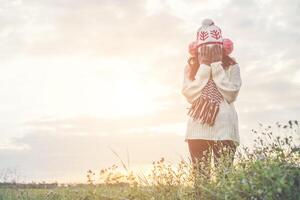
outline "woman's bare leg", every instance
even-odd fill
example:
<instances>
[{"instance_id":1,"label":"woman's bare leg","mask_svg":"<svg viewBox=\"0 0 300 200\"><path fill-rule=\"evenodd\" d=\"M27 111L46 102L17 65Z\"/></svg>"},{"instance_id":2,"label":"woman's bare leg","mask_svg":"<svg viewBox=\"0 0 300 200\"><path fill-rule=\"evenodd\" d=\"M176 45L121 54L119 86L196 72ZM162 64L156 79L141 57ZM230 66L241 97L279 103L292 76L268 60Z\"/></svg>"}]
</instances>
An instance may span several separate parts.
<instances>
[{"instance_id":1,"label":"woman's bare leg","mask_svg":"<svg viewBox=\"0 0 300 200\"><path fill-rule=\"evenodd\" d=\"M190 154L192 159L193 169L195 173L194 175L193 173L195 180L194 184L195 190L195 196L196 200L201 199L201 189L199 186L206 182L206 181L210 179L210 167L211 161L212 149L211 144L212 146L212 141L208 140L196 139L191 139L193 140L188 140L188 145Z\"/></svg>"},{"instance_id":2,"label":"woman's bare leg","mask_svg":"<svg viewBox=\"0 0 300 200\"><path fill-rule=\"evenodd\" d=\"M211 142L213 142L209 140L197 139L190 139L192 140L188 140L188 144L189 150L192 160L194 168L196 168L198 169L200 174L207 178L210 178L210 168L212 151Z\"/></svg>"},{"instance_id":3,"label":"woman's bare leg","mask_svg":"<svg viewBox=\"0 0 300 200\"><path fill-rule=\"evenodd\" d=\"M214 160L214 164L215 168L217 168L221 167L224 169L220 170L224 172L233 166L234 156L236 151L236 147L233 141L231 140L222 140L220 141L215 141L213 145L213 151L214 157L213 155Z\"/></svg>"}]
</instances>

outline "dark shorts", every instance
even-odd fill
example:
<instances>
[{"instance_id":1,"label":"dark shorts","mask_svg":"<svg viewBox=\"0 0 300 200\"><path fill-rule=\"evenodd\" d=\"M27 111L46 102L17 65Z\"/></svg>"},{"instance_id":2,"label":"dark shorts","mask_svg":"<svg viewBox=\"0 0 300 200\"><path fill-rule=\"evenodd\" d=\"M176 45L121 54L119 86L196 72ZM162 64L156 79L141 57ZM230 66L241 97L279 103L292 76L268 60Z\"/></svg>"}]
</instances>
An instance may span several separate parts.
<instances>
[{"instance_id":1,"label":"dark shorts","mask_svg":"<svg viewBox=\"0 0 300 200\"><path fill-rule=\"evenodd\" d=\"M196 160L207 162L205 163L210 164L212 154L213 156L215 166L217 166L222 155L223 156L227 156L231 162L231 163L228 164L232 164L236 150L236 146L233 140L215 140L195 139L190 139L188 140L187 141L188 145L190 154L193 162L194 162L195 164Z\"/></svg>"}]
</instances>

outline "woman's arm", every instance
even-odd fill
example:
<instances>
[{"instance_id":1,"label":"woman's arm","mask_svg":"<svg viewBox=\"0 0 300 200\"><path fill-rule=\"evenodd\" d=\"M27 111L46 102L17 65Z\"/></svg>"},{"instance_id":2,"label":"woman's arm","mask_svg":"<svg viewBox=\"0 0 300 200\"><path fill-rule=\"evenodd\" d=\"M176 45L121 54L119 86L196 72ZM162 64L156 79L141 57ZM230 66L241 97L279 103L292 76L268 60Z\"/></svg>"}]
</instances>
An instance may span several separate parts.
<instances>
[{"instance_id":1,"label":"woman's arm","mask_svg":"<svg viewBox=\"0 0 300 200\"><path fill-rule=\"evenodd\" d=\"M242 82L240 74L240 68L238 64L233 65L231 70L230 68L230 76L227 76L225 70L223 69L222 62L218 61L219 62L215 62L211 63L212 73L212 77L218 88L223 97L227 100L228 103L231 103L235 101L238 95Z\"/></svg>"},{"instance_id":2,"label":"woman's arm","mask_svg":"<svg viewBox=\"0 0 300 200\"><path fill-rule=\"evenodd\" d=\"M200 92L204 87L207 83L209 79L211 72L211 68L210 66L203 63L203 64L200 65L198 70L195 76L195 80L191 80L189 75L190 71L191 70L189 65L186 65L185 69L184 70L184 78L182 87L181 92L185 97L189 103L191 103L200 96Z\"/></svg>"}]
</instances>

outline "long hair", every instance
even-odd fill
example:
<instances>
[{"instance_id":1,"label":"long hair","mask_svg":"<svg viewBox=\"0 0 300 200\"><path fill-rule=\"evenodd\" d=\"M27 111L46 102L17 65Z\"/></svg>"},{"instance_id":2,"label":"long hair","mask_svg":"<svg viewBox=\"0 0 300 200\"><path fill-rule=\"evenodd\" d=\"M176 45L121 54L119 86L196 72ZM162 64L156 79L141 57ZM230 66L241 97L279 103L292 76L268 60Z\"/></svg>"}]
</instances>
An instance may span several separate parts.
<instances>
[{"instance_id":1,"label":"long hair","mask_svg":"<svg viewBox=\"0 0 300 200\"><path fill-rule=\"evenodd\" d=\"M198 59L198 54L196 54L195 58L194 56L189 58L188 62L191 67L191 70L189 76L191 77L188 77L192 80L195 80L195 76L200 66Z\"/></svg>"},{"instance_id":2,"label":"long hair","mask_svg":"<svg viewBox=\"0 0 300 200\"><path fill-rule=\"evenodd\" d=\"M200 65L198 61L198 53L197 51L196 56L190 57L188 63L189 63L191 67L190 78L191 80L195 80L195 76L200 66ZM228 55L225 54L223 50L222 61L222 65L225 70L227 70L231 64L232 65L237 64L237 62L232 58Z\"/></svg>"}]
</instances>

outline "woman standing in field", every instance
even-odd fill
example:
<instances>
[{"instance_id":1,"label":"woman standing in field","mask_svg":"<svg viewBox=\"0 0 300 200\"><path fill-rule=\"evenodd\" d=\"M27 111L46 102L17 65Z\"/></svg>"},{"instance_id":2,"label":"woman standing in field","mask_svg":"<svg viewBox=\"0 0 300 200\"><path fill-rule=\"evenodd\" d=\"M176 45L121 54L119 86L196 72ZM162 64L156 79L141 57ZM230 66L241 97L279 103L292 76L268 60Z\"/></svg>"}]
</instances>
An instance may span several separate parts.
<instances>
[{"instance_id":1,"label":"woman standing in field","mask_svg":"<svg viewBox=\"0 0 300 200\"><path fill-rule=\"evenodd\" d=\"M202 24L197 33L197 40L190 45L190 52L192 56L189 60L184 71L184 79L181 92L191 105L187 114L188 118L185 140L188 144L189 151L192 158L193 163L204 162L204 167L200 169L201 173L210 178L210 171L211 155L213 154L215 168L220 163L220 159L226 157L228 162L229 167L232 165L236 149L240 142L239 140L238 119L234 104L238 95L242 83L240 75L240 70L239 66L233 58L229 57L229 55L233 49L233 45L231 41L227 39L223 39L221 29L215 25L213 21L209 19L205 19Z\"/></svg>"}]
</instances>

